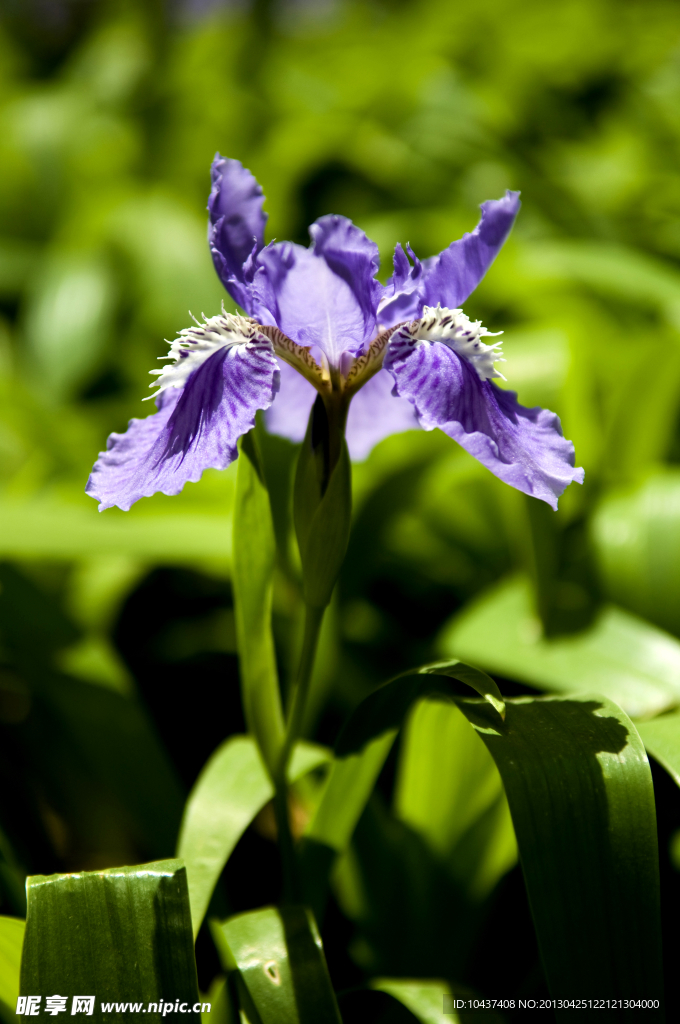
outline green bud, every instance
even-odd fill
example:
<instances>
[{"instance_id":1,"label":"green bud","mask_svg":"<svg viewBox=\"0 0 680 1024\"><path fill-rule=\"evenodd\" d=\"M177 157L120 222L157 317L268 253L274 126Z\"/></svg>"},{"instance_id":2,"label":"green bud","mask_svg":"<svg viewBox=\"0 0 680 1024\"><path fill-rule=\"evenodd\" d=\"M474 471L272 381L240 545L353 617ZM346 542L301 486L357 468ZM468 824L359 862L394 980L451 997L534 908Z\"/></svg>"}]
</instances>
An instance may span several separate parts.
<instances>
[{"instance_id":1,"label":"green bud","mask_svg":"<svg viewBox=\"0 0 680 1024\"><path fill-rule=\"evenodd\" d=\"M304 599L310 607L323 608L328 604L346 552L349 537L351 517L351 467L341 419L330 419L322 399L319 395L312 409L306 435L300 453L294 487L294 521L302 565Z\"/></svg>"}]
</instances>

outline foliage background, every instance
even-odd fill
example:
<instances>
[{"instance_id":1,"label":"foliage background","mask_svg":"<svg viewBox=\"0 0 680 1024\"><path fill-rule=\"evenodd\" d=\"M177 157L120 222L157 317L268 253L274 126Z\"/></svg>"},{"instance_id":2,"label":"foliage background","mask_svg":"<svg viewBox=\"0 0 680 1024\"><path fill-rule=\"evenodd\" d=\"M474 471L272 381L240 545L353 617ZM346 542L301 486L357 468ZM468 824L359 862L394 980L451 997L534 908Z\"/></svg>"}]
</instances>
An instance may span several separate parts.
<instances>
[{"instance_id":1,"label":"foliage background","mask_svg":"<svg viewBox=\"0 0 680 1024\"><path fill-rule=\"evenodd\" d=\"M587 473L584 487L568 489L555 516L507 489L442 435L414 432L386 440L355 471L356 520L350 550L324 640L308 732L331 743L345 714L374 685L399 669L439 655L449 619L514 572L533 579L536 628L550 638L587 628L609 601L680 637L680 12L671 0L414 0L285 2L5 0L0 31L0 575L0 876L3 912L21 913L22 874L107 866L172 855L183 799L204 761L226 735L243 730L229 578L234 471L210 472L173 499L161 495L101 516L82 491L92 462L108 433L141 414L148 371L191 312L215 314L223 298L204 240L209 165L215 150L242 160L265 186L270 237L307 241L306 225L327 211L350 215L380 246L386 275L397 239L427 257L475 225L479 202L519 187L524 205L512 238L465 310L505 336L506 376L524 404L544 404L557 411ZM518 868L510 871L470 925L451 927L450 866L390 805L399 761L394 755L356 842L374 891L371 906L347 890L329 907L323 933L337 985L350 987L368 969L393 974L444 974L453 955L460 979L489 994L541 993L543 984ZM277 862L266 817L250 829L231 859L214 912L254 907L278 896ZM674 784L655 768L667 928L677 915L680 808ZM284 683L296 636L289 583L283 573L277 585L275 620ZM198 964L205 988L216 968L210 939L201 935ZM295 450L273 441L269 455L284 484ZM506 693L524 693L522 681L506 679Z\"/></svg>"}]
</instances>

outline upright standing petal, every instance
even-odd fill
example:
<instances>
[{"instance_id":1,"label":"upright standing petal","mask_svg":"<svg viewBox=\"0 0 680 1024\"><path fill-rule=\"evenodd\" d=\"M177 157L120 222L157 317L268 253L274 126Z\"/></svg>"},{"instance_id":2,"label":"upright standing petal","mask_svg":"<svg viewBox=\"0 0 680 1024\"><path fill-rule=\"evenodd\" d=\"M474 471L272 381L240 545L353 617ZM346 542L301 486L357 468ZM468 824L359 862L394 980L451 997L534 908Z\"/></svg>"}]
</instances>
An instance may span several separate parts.
<instances>
[{"instance_id":1,"label":"upright standing petal","mask_svg":"<svg viewBox=\"0 0 680 1024\"><path fill-rule=\"evenodd\" d=\"M423 306L440 304L450 308L458 308L478 285L491 265L508 236L520 207L519 192L508 191L503 199L486 201L481 205L482 217L475 229L450 245L437 256L427 259L420 265L416 260L410 273L405 272L403 251L399 256L395 251L395 272L385 286L385 293L379 311L379 320L383 327L393 326L403 320L420 316Z\"/></svg>"},{"instance_id":2,"label":"upright standing petal","mask_svg":"<svg viewBox=\"0 0 680 1024\"><path fill-rule=\"evenodd\" d=\"M499 389L487 379L483 380L473 362L443 342L417 338L419 327L417 323L397 330L390 341L384 364L394 378L396 392L413 404L421 424L427 431L437 427L450 436L502 480L523 492L541 499L556 508L558 498L570 482L583 482L583 469L574 468L574 447L563 437L559 419L553 412L539 408L527 409L518 404L514 393Z\"/></svg>"},{"instance_id":3,"label":"upright standing petal","mask_svg":"<svg viewBox=\"0 0 680 1024\"><path fill-rule=\"evenodd\" d=\"M271 245L261 251L255 260L258 270L251 289L253 315L263 323L273 323L298 344L319 347L332 365L339 365L343 352L358 353L376 332L376 311L382 288L374 277L378 266L377 247L350 221L343 217L326 216L311 226L312 246L307 248L291 243Z\"/></svg>"},{"instance_id":4,"label":"upright standing petal","mask_svg":"<svg viewBox=\"0 0 680 1024\"><path fill-rule=\"evenodd\" d=\"M235 301L249 311L249 286L253 271L252 258L264 247L264 232L267 218L262 209L264 198L262 189L252 174L237 160L223 158L217 153L211 168L212 188L208 203L209 219L209 244L217 272L225 287Z\"/></svg>"},{"instance_id":5,"label":"upright standing petal","mask_svg":"<svg viewBox=\"0 0 680 1024\"><path fill-rule=\"evenodd\" d=\"M360 461L366 458L377 443L390 435L413 429L420 428L413 406L409 401L393 394L394 382L390 374L384 370L380 370L362 387L352 399L347 417L346 437L350 455L353 460Z\"/></svg>"},{"instance_id":6,"label":"upright standing petal","mask_svg":"<svg viewBox=\"0 0 680 1024\"><path fill-rule=\"evenodd\" d=\"M170 495L179 493L187 481L197 482L206 468L223 469L237 457L237 439L252 428L256 410L269 408L278 387L279 369L269 340L249 325L244 328L251 336L247 339L233 340L242 319L215 317L200 328L184 332L185 339L174 343L177 363L163 372L160 384L164 389L155 397L159 412L144 419L132 419L125 434L110 434L106 451L101 453L88 482L86 493L100 501L100 510L116 505L127 511L139 498L160 492ZM185 365L190 372L185 378Z\"/></svg>"}]
</instances>

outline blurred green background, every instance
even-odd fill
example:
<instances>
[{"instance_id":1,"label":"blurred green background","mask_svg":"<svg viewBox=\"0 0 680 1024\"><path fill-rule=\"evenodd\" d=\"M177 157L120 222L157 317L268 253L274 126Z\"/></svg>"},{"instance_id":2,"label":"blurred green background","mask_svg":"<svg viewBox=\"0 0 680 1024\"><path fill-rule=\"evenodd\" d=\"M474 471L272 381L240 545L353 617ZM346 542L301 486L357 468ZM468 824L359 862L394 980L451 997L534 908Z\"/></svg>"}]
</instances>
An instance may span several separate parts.
<instances>
[{"instance_id":1,"label":"blurred green background","mask_svg":"<svg viewBox=\"0 0 680 1024\"><path fill-rule=\"evenodd\" d=\"M605 690L635 716L646 718L680 704L680 430L680 11L675 0L392 0L379 2L236 0L3 0L0 33L0 882L4 912L21 912L23 873L127 863L172 854L184 795L207 757L226 734L242 730L229 574L234 470L208 472L179 496L144 499L129 512L99 512L82 490L107 433L146 413L147 373L191 313L214 315L224 297L205 244L209 166L215 150L243 161L264 185L270 238L307 240L307 224L326 212L348 215L380 244L385 278L396 241L409 242L423 258L475 226L479 202L521 188L523 207L512 237L465 311L504 335L505 375L523 403L554 408L586 471L585 485L568 489L556 514L506 487L440 433L412 432L385 440L355 472L356 521L346 565L326 629L307 731L330 743L347 711L374 685L397 670L446 653L459 653L499 674L509 694L527 688ZM455 890L458 860L404 804L409 761L403 746L389 764L354 851L377 892L371 908L345 870L324 934L337 975L352 982L356 972L446 973L422 944L419 918L440 914L436 885L396 911L391 897L438 868ZM542 984L516 868L475 917L477 932L450 939L463 978L485 989L478 944L509 956L502 920L512 917L521 935L507 974L533 992ZM228 867L216 912L255 906L278 895L275 857L263 823L247 835ZM670 779L655 769L666 898L672 899L680 806ZM282 570L277 586L275 621L284 683L295 639L294 582ZM279 473L282 506L295 448L273 439L266 457ZM497 856L495 881L514 863L511 841ZM379 887L381 850L390 851L393 875ZM211 953L204 939L204 985L210 980Z\"/></svg>"}]
</instances>

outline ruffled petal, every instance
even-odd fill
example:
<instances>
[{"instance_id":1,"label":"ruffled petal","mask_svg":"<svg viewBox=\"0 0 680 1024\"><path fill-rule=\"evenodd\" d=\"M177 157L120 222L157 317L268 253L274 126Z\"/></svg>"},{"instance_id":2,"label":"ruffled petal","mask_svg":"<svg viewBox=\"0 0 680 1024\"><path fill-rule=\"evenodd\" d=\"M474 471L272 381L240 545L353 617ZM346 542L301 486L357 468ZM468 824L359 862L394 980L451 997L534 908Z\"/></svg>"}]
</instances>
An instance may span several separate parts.
<instances>
[{"instance_id":1,"label":"ruffled petal","mask_svg":"<svg viewBox=\"0 0 680 1024\"><path fill-rule=\"evenodd\" d=\"M396 392L413 404L421 424L427 431L439 427L502 480L521 491L545 501L556 509L558 498L570 482L583 482L583 469L574 467L575 459L573 445L563 437L559 419L553 412L539 408L528 409L518 404L515 394L498 388L488 380L482 380L471 362L442 342L414 340L407 329L399 329L390 341L384 364L394 378Z\"/></svg>"},{"instance_id":2,"label":"ruffled petal","mask_svg":"<svg viewBox=\"0 0 680 1024\"><path fill-rule=\"evenodd\" d=\"M280 361L280 387L275 400L265 414L265 422L269 432L286 438L291 441L297 443L303 440L312 406L318 393L314 387L289 364Z\"/></svg>"},{"instance_id":3,"label":"ruffled petal","mask_svg":"<svg viewBox=\"0 0 680 1024\"><path fill-rule=\"evenodd\" d=\"M212 188L208 203L209 219L208 238L216 270L225 287L235 301L249 312L250 285L254 271L253 258L263 247L267 215L262 212L264 197L262 189L252 174L237 160L223 158L217 153L211 168Z\"/></svg>"},{"instance_id":4,"label":"ruffled petal","mask_svg":"<svg viewBox=\"0 0 680 1024\"><path fill-rule=\"evenodd\" d=\"M255 261L258 269L251 288L252 315L262 323L275 325L298 344L318 347L333 365L339 365L344 352L357 354L376 333L376 310L383 288L374 277L379 265L378 248L347 218L332 215L322 218L310 227L312 244L309 249L289 242L271 245L261 251Z\"/></svg>"},{"instance_id":5,"label":"ruffled petal","mask_svg":"<svg viewBox=\"0 0 680 1024\"><path fill-rule=\"evenodd\" d=\"M420 428L412 404L406 399L393 394L394 382L390 374L384 370L379 370L358 392L352 400L349 408L346 431L346 436L350 455L353 461L361 461L365 459L376 444L388 436L408 430Z\"/></svg>"},{"instance_id":6,"label":"ruffled petal","mask_svg":"<svg viewBox=\"0 0 680 1024\"><path fill-rule=\"evenodd\" d=\"M187 481L197 482L206 468L225 469L237 456L237 439L253 427L256 410L269 408L278 387L278 366L269 340L261 336L253 341L219 348L193 371L182 388L170 386L156 397L158 412L144 419L132 419L125 434L112 434L94 467L85 491L100 502L100 511L115 505L126 511L139 499L159 491L171 495L179 493Z\"/></svg>"},{"instance_id":7,"label":"ruffled petal","mask_svg":"<svg viewBox=\"0 0 680 1024\"><path fill-rule=\"evenodd\" d=\"M390 327L402 321L420 316L424 305L440 305L452 308L459 307L479 284L506 240L520 207L519 192L507 191L504 198L481 203L482 216L476 228L453 243L436 257L432 257L420 264L411 253L414 265L407 270L408 262L400 246L395 250L394 273L385 286L385 295L379 308L379 320L382 327Z\"/></svg>"}]
</instances>

